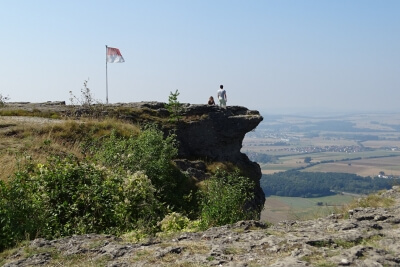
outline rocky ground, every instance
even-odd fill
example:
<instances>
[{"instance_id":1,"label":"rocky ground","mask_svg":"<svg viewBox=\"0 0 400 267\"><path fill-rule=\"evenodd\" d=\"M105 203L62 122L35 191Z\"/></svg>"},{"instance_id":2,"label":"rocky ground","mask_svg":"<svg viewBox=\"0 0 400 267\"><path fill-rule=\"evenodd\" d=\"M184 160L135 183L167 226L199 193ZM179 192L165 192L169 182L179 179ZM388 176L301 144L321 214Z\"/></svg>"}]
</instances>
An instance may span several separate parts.
<instances>
[{"instance_id":1,"label":"rocky ground","mask_svg":"<svg viewBox=\"0 0 400 267\"><path fill-rule=\"evenodd\" d=\"M232 225L208 229L207 231L194 233L184 233L168 238L156 238L137 243L130 243L114 236L96 235L73 236L55 240L36 239L19 248L3 253L3 266L130 266L400 266L400 187L393 187L393 189L380 193L379 198L394 199L393 205L387 208L356 208L348 211L348 216L336 214L321 219L306 221L284 221L270 227L258 221L242 221Z\"/></svg>"}]
</instances>

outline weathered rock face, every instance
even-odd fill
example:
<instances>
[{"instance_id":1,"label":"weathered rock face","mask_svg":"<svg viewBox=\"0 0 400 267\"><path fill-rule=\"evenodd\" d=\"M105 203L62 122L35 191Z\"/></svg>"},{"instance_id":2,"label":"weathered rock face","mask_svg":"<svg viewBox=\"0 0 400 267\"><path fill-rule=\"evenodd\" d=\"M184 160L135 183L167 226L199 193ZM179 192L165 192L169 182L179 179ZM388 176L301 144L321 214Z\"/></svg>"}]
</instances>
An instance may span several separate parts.
<instances>
[{"instance_id":1,"label":"weathered rock face","mask_svg":"<svg viewBox=\"0 0 400 267\"><path fill-rule=\"evenodd\" d=\"M190 105L184 108L184 116L188 118L194 118L187 121L183 121L178 124L177 135L181 143L180 156L186 158L191 158L191 157L222 161L242 161L243 155L240 151L245 134L256 128L256 127L263 119L257 111L251 111L243 107L233 106L226 109L222 109L216 106L198 105Z\"/></svg>"},{"instance_id":2,"label":"weathered rock face","mask_svg":"<svg viewBox=\"0 0 400 267\"><path fill-rule=\"evenodd\" d=\"M180 159L177 164L183 170L201 177L208 177L203 168L199 168L198 160L210 162L218 161L232 163L244 172L246 176L255 182L256 187L254 188L255 200L253 203L249 203L249 207L261 213L265 200L265 196L260 186L260 180L262 175L260 167L257 163L250 161L246 154L240 152L245 135L256 128L263 118L258 111L252 111L240 106L228 106L225 110L217 106L182 104L182 119L174 125L177 138L179 142L179 158L186 159L184 164ZM154 102L143 102L137 103L124 104L144 109L151 110L160 117L169 117L168 111L164 107L164 103ZM166 131L171 130L167 127ZM136 120L133 116L131 119Z\"/></svg>"},{"instance_id":3,"label":"weathered rock face","mask_svg":"<svg viewBox=\"0 0 400 267\"><path fill-rule=\"evenodd\" d=\"M227 109L222 109L217 106L199 105L186 105L184 108L184 117L188 118L178 123L176 133L180 144L179 157L190 159L202 159L208 161L214 161L231 162L245 172L247 176L255 182L256 186L254 193L256 198L254 203L252 203L252 208L261 212L265 201L265 196L260 186L260 180L262 175L260 167L257 163L250 161L247 155L240 152L245 135L256 128L263 119L258 111L251 111L246 108L237 106L228 106Z\"/></svg>"}]
</instances>

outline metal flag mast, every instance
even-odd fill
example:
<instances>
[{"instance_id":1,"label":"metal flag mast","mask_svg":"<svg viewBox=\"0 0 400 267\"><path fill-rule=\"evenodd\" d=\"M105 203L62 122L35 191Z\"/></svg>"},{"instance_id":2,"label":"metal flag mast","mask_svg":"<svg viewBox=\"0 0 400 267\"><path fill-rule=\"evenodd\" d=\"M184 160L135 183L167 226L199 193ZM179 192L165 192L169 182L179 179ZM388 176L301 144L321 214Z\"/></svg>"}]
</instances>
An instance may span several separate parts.
<instances>
[{"instance_id":1,"label":"metal flag mast","mask_svg":"<svg viewBox=\"0 0 400 267\"><path fill-rule=\"evenodd\" d=\"M106 104L108 104L108 78L107 63L107 55L108 47L106 44Z\"/></svg>"},{"instance_id":2,"label":"metal flag mast","mask_svg":"<svg viewBox=\"0 0 400 267\"><path fill-rule=\"evenodd\" d=\"M107 65L109 63L121 63L125 62L124 58L123 58L121 53L118 48L116 48L108 47L106 44L106 104L108 104L108 74Z\"/></svg>"}]
</instances>

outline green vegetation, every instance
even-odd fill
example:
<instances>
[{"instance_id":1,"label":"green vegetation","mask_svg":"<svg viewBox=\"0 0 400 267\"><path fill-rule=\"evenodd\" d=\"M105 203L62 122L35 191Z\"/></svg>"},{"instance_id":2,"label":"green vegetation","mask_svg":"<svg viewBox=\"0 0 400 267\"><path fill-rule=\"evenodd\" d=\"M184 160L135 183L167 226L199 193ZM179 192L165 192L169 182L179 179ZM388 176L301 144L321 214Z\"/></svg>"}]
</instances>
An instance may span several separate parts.
<instances>
[{"instance_id":1,"label":"green vegetation","mask_svg":"<svg viewBox=\"0 0 400 267\"><path fill-rule=\"evenodd\" d=\"M201 216L202 222L206 227L211 226L215 226L233 223L240 220L247 219L255 219L256 217L254 213L247 211L245 206L248 201L254 198L254 194L247 189L254 187L254 183L247 178L240 175L237 170L233 173L228 173L218 170L214 177L206 181L206 188L202 191Z\"/></svg>"},{"instance_id":2,"label":"green vegetation","mask_svg":"<svg viewBox=\"0 0 400 267\"><path fill-rule=\"evenodd\" d=\"M138 137L120 138L112 131L110 137L95 141L90 141L89 149L95 160L99 163L115 171L132 173L143 170L150 179L152 183L157 189L157 197L161 203L167 203L173 209L178 206L178 210L185 207L187 208L186 213L192 212L194 207L189 201L194 201L188 195L192 195L192 191L196 189L192 181L173 166L171 160L178 155L177 145L174 134L170 134L164 139L163 132L157 129L155 125L147 125Z\"/></svg>"},{"instance_id":3,"label":"green vegetation","mask_svg":"<svg viewBox=\"0 0 400 267\"><path fill-rule=\"evenodd\" d=\"M387 189L391 188L395 180L379 178L361 177L355 174L343 173L324 173L292 171L288 171L267 175L263 175L260 183L266 195L271 195L297 197L316 197L332 195L333 194L343 192L359 194L368 194L383 189Z\"/></svg>"},{"instance_id":4,"label":"green vegetation","mask_svg":"<svg viewBox=\"0 0 400 267\"><path fill-rule=\"evenodd\" d=\"M377 192L379 193L369 195L365 197L354 200L346 205L345 205L338 209L336 213L341 213L348 217L349 216L348 211L358 207L360 207L364 208L369 207L375 208L382 207L387 208L393 206L394 202L395 203L394 199L384 196L382 196L381 192Z\"/></svg>"},{"instance_id":5,"label":"green vegetation","mask_svg":"<svg viewBox=\"0 0 400 267\"><path fill-rule=\"evenodd\" d=\"M178 99L179 93L177 88L175 92L175 93L170 92L170 95L168 99L168 103L166 105L166 109L169 111L170 115L169 121L173 123L176 122L177 122L182 119L182 114L181 116L182 110L182 106Z\"/></svg>"},{"instance_id":6,"label":"green vegetation","mask_svg":"<svg viewBox=\"0 0 400 267\"><path fill-rule=\"evenodd\" d=\"M250 193L253 185L249 180L238 173L217 171L209 181L203 182L204 186L199 188L191 178L180 172L172 162L177 153L176 135L172 134L166 135L154 125L146 125L140 129L133 125L129 125L113 120L104 121L86 120L77 122L69 121L46 125L33 125L20 127L15 124L7 124L2 133L7 149L13 146L14 152L1 154L0 161L8 161L10 157L17 154L19 159L15 164L16 171L5 179L0 179L0 250L11 247L21 241L39 237L54 238L75 234L102 233L131 236L133 241L162 232L193 231L253 217L252 213L247 212L245 204L253 197ZM225 192L226 196L221 197L220 192Z\"/></svg>"}]
</instances>

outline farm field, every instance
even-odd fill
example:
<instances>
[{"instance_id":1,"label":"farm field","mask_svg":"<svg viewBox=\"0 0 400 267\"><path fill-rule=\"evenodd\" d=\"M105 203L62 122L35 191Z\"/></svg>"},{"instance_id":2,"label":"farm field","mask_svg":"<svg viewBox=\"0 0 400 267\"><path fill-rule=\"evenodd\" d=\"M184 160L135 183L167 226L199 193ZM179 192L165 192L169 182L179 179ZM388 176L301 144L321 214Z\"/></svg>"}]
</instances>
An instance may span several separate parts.
<instances>
[{"instance_id":1,"label":"farm field","mask_svg":"<svg viewBox=\"0 0 400 267\"><path fill-rule=\"evenodd\" d=\"M312 157L312 162L318 162L330 160L334 160L338 162L318 164L304 169L304 171L315 172L340 172L353 173L362 176L377 176L381 170L386 174L390 175L399 176L400 174L400 152L395 153L387 151L373 151L369 152L357 153L352 154L332 153L305 154L301 155L280 157L278 162L274 163L259 163L263 174L269 174L281 171L307 166L303 159L307 156ZM347 158L349 160L340 161Z\"/></svg>"},{"instance_id":2,"label":"farm field","mask_svg":"<svg viewBox=\"0 0 400 267\"><path fill-rule=\"evenodd\" d=\"M255 161L259 163L263 174L268 174L306 167L308 164L303 161L307 157L311 157L311 163L320 163L311 167L303 169L304 171L323 172L344 172L357 174L361 176L376 176L383 171L386 175L400 176L400 113L380 114L362 114L336 115L326 116L264 115L264 121L257 127L256 131L247 134L243 142L242 152L248 154L251 160L253 155L264 154L271 158L267 161ZM327 163L320 162L335 161Z\"/></svg>"},{"instance_id":3,"label":"farm field","mask_svg":"<svg viewBox=\"0 0 400 267\"><path fill-rule=\"evenodd\" d=\"M265 202L264 209L261 214L261 221L269 222L274 224L284 220L302 220L313 219L329 215L342 206L352 201L355 197L347 195L334 195L331 196L316 198L282 197L276 196L267 197ZM316 204L320 202L322 206Z\"/></svg>"},{"instance_id":4,"label":"farm field","mask_svg":"<svg viewBox=\"0 0 400 267\"><path fill-rule=\"evenodd\" d=\"M308 168L304 171L315 172L338 172L353 173L362 176L369 176L373 177L378 175L382 170L386 175L395 176L400 176L400 155L396 157L378 158L373 158L357 160L352 160L343 162L339 162L320 164Z\"/></svg>"}]
</instances>

